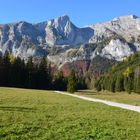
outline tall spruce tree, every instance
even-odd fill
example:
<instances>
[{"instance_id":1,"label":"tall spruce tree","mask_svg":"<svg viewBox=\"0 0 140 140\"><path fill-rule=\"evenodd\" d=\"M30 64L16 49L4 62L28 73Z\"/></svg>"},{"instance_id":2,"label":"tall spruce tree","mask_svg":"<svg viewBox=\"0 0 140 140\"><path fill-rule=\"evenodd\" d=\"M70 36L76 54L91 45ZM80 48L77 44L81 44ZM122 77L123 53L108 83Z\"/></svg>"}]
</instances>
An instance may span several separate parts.
<instances>
[{"instance_id":1,"label":"tall spruce tree","mask_svg":"<svg viewBox=\"0 0 140 140\"><path fill-rule=\"evenodd\" d=\"M110 80L108 84L109 88L109 89L111 92L115 92L115 86L116 80L113 75L111 78L110 76ZM106 82L106 84L107 84L107 83Z\"/></svg>"},{"instance_id":2,"label":"tall spruce tree","mask_svg":"<svg viewBox=\"0 0 140 140\"><path fill-rule=\"evenodd\" d=\"M34 88L33 83L33 78L34 80L33 76L35 69L34 70L33 58L31 57L30 56L26 65L26 68L28 73L28 77L27 80L28 78L27 83L28 88Z\"/></svg>"},{"instance_id":3,"label":"tall spruce tree","mask_svg":"<svg viewBox=\"0 0 140 140\"><path fill-rule=\"evenodd\" d=\"M62 71L61 71L59 72L58 72L54 75L52 85L53 83L53 87L51 87L55 90L58 90L63 91L67 90L67 78L65 77L64 76Z\"/></svg>"},{"instance_id":4,"label":"tall spruce tree","mask_svg":"<svg viewBox=\"0 0 140 140\"><path fill-rule=\"evenodd\" d=\"M100 80L97 80L95 83L95 87L97 91L101 91L102 90Z\"/></svg>"},{"instance_id":5,"label":"tall spruce tree","mask_svg":"<svg viewBox=\"0 0 140 140\"><path fill-rule=\"evenodd\" d=\"M123 79L124 81L123 76L121 73L118 73L116 80L115 87L115 91L120 92L124 90L124 86L123 83L124 85Z\"/></svg>"},{"instance_id":6,"label":"tall spruce tree","mask_svg":"<svg viewBox=\"0 0 140 140\"><path fill-rule=\"evenodd\" d=\"M11 68L10 57L9 51L6 51L3 57L2 62L2 75L1 79L2 77L2 82L3 86L9 86L10 84L10 72Z\"/></svg>"},{"instance_id":7,"label":"tall spruce tree","mask_svg":"<svg viewBox=\"0 0 140 140\"><path fill-rule=\"evenodd\" d=\"M128 92L130 94L133 88L133 78L134 80L133 75L134 75L132 69L129 67L127 67L123 73L124 77L124 90Z\"/></svg>"},{"instance_id":8,"label":"tall spruce tree","mask_svg":"<svg viewBox=\"0 0 140 140\"><path fill-rule=\"evenodd\" d=\"M134 78L134 90L136 93L140 93L140 66L139 66L135 69Z\"/></svg>"},{"instance_id":9,"label":"tall spruce tree","mask_svg":"<svg viewBox=\"0 0 140 140\"><path fill-rule=\"evenodd\" d=\"M0 56L0 87L2 85L3 79L2 80L3 74L3 66L2 68L3 62L1 54Z\"/></svg>"},{"instance_id":10,"label":"tall spruce tree","mask_svg":"<svg viewBox=\"0 0 140 140\"><path fill-rule=\"evenodd\" d=\"M25 64L24 60L20 60L22 59L18 57L16 59L15 57L11 65L11 77L10 75L11 80L10 83L11 81L11 86L21 87L25 87L26 86L27 76L28 76L27 73L25 66Z\"/></svg>"},{"instance_id":11,"label":"tall spruce tree","mask_svg":"<svg viewBox=\"0 0 140 140\"><path fill-rule=\"evenodd\" d=\"M47 64L46 57L43 57L41 60L41 61L38 68L38 84L39 88L44 89L48 89L50 84L49 82L50 82L48 78L48 73Z\"/></svg>"},{"instance_id":12,"label":"tall spruce tree","mask_svg":"<svg viewBox=\"0 0 140 140\"><path fill-rule=\"evenodd\" d=\"M74 93L76 90L76 84L77 86L76 82L76 78L75 71L73 69L70 73L70 74L68 78L67 91L71 93Z\"/></svg>"}]
</instances>

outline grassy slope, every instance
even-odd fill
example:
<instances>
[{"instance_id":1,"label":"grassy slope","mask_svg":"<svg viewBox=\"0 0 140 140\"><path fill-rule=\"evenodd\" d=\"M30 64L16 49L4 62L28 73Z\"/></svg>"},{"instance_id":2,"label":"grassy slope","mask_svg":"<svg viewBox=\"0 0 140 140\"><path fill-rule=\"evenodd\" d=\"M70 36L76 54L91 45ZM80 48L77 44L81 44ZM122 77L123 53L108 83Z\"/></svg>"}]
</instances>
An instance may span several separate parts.
<instances>
[{"instance_id":1,"label":"grassy slope","mask_svg":"<svg viewBox=\"0 0 140 140\"><path fill-rule=\"evenodd\" d=\"M27 140L31 139L38 140L73 140L89 140L90 135L91 136L99 140L119 140L128 139L126 140L140 139L140 114L135 112L116 108L107 106L102 104L93 103L86 101L67 96L61 95L54 93L45 91L33 90L16 89L4 88L0 88L0 139L3 140Z\"/></svg>"},{"instance_id":2,"label":"grassy slope","mask_svg":"<svg viewBox=\"0 0 140 140\"><path fill-rule=\"evenodd\" d=\"M99 92L92 90L85 90L77 92L78 95L80 95L88 97L100 99L112 101L122 103L129 104L133 105L140 106L140 94L134 94L136 93L129 94L125 92L123 92L117 93L119 92L114 93L107 91L103 91Z\"/></svg>"}]
</instances>

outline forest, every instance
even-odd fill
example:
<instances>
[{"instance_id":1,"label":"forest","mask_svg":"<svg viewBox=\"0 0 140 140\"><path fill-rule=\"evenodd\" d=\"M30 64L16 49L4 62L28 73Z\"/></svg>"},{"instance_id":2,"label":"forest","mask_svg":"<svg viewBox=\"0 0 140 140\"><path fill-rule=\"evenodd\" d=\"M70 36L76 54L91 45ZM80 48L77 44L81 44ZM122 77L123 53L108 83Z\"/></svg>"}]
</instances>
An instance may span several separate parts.
<instances>
[{"instance_id":1,"label":"forest","mask_svg":"<svg viewBox=\"0 0 140 140\"><path fill-rule=\"evenodd\" d=\"M112 92L117 92L126 91L130 94L131 92L140 93L140 52L136 52L136 53L127 58L122 62L119 63L115 65L110 69L99 77L95 84L96 89L99 91L104 90L108 90Z\"/></svg>"},{"instance_id":2,"label":"forest","mask_svg":"<svg viewBox=\"0 0 140 140\"><path fill-rule=\"evenodd\" d=\"M79 89L87 88L83 77L77 76L76 75L74 70L71 70L71 72L69 76L68 77L64 77L63 72L59 71L55 73L52 73L51 70L51 64L48 62L47 61L45 57L42 57L40 61L40 63L36 64L33 62L33 58L31 57L29 58L27 62L18 57L14 58L14 57L10 55L8 51L6 51L4 55L5 56L0 56L0 86L7 87L14 87L23 88L38 89L57 90L65 91L67 90L72 93Z\"/></svg>"},{"instance_id":3,"label":"forest","mask_svg":"<svg viewBox=\"0 0 140 140\"><path fill-rule=\"evenodd\" d=\"M40 89L54 90L67 91L73 93L77 90L90 88L96 87L97 91L106 90L113 92L118 92L125 91L129 93L130 94L131 92L140 93L140 52L138 52L131 56L127 58L122 62L116 63L110 68L96 79L95 79L93 75L87 72L87 74L83 76L79 75L81 76L76 75L75 71L72 69L69 76L67 77L64 76L62 71L58 71L54 73L51 70L51 63L47 61L45 57L42 57L39 63L37 63L37 64L33 62L33 58L31 56L26 62L20 58L18 57L14 58L14 57L10 55L8 51L6 51L4 55L5 56L0 56L0 86L7 87L17 87L21 88Z\"/></svg>"}]
</instances>

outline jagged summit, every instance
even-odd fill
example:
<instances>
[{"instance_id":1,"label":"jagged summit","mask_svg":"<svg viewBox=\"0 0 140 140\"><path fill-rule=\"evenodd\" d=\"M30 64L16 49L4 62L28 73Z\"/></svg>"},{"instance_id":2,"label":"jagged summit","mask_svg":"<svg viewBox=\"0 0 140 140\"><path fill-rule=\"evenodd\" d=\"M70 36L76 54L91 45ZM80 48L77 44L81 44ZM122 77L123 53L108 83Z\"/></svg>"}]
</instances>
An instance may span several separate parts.
<instances>
[{"instance_id":1,"label":"jagged summit","mask_svg":"<svg viewBox=\"0 0 140 140\"><path fill-rule=\"evenodd\" d=\"M55 19L57 20L60 21L58 20L65 21L70 21L70 20L69 16L65 14L65 15L60 16Z\"/></svg>"},{"instance_id":2,"label":"jagged summit","mask_svg":"<svg viewBox=\"0 0 140 140\"><path fill-rule=\"evenodd\" d=\"M32 24L25 21L20 21L16 23L21 24Z\"/></svg>"},{"instance_id":3,"label":"jagged summit","mask_svg":"<svg viewBox=\"0 0 140 140\"><path fill-rule=\"evenodd\" d=\"M70 22L70 20L69 16L65 15L58 17L54 19L49 20L47 25L49 26L56 25L57 26L59 24L64 25L68 22Z\"/></svg>"},{"instance_id":4,"label":"jagged summit","mask_svg":"<svg viewBox=\"0 0 140 140\"><path fill-rule=\"evenodd\" d=\"M48 21L47 25L45 31L46 29L46 40L47 44L52 46L57 45L74 45L78 44L87 43L89 40L91 36L91 33L93 36L93 31L88 29L87 27L87 30L84 30L77 27L71 22L69 17L66 15L64 15Z\"/></svg>"},{"instance_id":5,"label":"jagged summit","mask_svg":"<svg viewBox=\"0 0 140 140\"><path fill-rule=\"evenodd\" d=\"M64 32L62 31L66 29L64 28L67 28L69 26L74 26L70 20L70 18L66 15L62 16L61 16L54 19L52 19L48 21L46 26L52 28L56 28L57 30L61 30L61 32Z\"/></svg>"}]
</instances>

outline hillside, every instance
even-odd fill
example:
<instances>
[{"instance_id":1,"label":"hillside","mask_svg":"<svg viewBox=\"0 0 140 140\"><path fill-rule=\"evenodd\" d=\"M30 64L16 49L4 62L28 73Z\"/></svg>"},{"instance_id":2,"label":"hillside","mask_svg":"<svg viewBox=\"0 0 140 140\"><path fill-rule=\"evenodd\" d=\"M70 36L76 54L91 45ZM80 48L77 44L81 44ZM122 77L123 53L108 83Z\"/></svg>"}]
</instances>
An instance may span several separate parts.
<instances>
[{"instance_id":1,"label":"hillside","mask_svg":"<svg viewBox=\"0 0 140 140\"><path fill-rule=\"evenodd\" d=\"M140 52L138 52L133 55L127 58L122 62L113 66L110 70L102 75L96 83L96 88L99 90L106 89L114 92L117 91L128 91L130 94L132 90L134 92L140 93Z\"/></svg>"}]
</instances>

